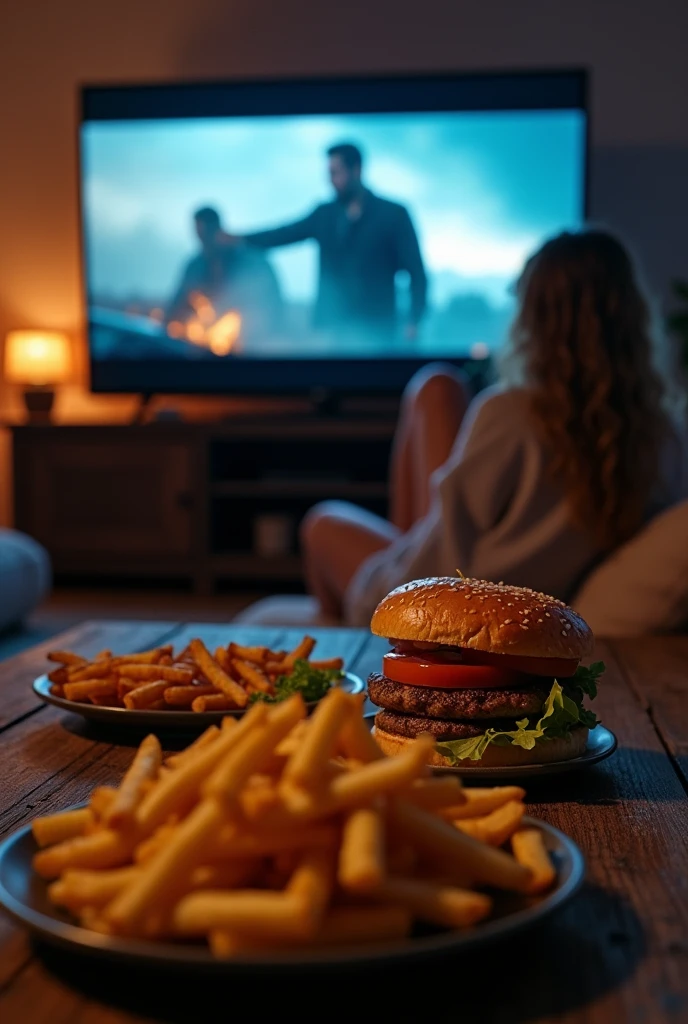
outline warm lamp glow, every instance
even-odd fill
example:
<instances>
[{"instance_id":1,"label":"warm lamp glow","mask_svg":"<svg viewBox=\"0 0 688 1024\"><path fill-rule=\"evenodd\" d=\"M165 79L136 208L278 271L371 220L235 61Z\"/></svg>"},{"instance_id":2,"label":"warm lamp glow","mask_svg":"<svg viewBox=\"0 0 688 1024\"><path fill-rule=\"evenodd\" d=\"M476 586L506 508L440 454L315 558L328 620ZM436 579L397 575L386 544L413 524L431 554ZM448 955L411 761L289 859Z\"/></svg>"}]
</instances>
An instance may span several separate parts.
<instances>
[{"instance_id":1,"label":"warm lamp glow","mask_svg":"<svg viewBox=\"0 0 688 1024\"><path fill-rule=\"evenodd\" d=\"M30 330L19 330L9 332L6 338L5 355L5 376L8 381L32 385L50 385L63 382L68 379L71 367L71 350L68 336L61 332Z\"/></svg>"}]
</instances>

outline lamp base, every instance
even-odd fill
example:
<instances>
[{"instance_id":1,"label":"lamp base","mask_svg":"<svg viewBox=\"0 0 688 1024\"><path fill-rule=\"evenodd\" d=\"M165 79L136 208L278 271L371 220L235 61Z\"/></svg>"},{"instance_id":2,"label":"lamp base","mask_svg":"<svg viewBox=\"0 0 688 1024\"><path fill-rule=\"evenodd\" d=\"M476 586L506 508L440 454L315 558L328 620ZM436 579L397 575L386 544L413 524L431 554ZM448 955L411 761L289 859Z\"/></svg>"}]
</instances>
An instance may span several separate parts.
<instances>
[{"instance_id":1,"label":"lamp base","mask_svg":"<svg viewBox=\"0 0 688 1024\"><path fill-rule=\"evenodd\" d=\"M55 394L53 388L37 386L25 389L23 394L24 402L28 415L28 419L30 423L50 423Z\"/></svg>"}]
</instances>

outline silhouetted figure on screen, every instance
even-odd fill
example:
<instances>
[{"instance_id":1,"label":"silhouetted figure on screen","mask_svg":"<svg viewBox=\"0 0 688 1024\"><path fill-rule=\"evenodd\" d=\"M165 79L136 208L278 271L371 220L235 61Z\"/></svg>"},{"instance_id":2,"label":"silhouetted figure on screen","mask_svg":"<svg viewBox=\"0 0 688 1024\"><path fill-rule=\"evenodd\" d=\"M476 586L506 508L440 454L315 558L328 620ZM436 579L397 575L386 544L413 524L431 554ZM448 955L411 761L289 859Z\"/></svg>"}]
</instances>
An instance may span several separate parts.
<instances>
[{"instance_id":1,"label":"silhouetted figure on screen","mask_svg":"<svg viewBox=\"0 0 688 1024\"><path fill-rule=\"evenodd\" d=\"M284 226L243 236L243 240L251 246L267 249L313 239L319 244L319 283L313 318L314 327L345 331L349 335L372 336L381 340L392 340L397 327L395 276L400 270L408 272L410 280L410 307L404 327L405 337L414 339L425 308L427 281L416 233L406 207L374 195L362 182L362 158L360 150L354 144L344 143L329 148L329 176L336 195L332 201L318 206L305 218Z\"/></svg>"},{"instance_id":2,"label":"silhouetted figure on screen","mask_svg":"<svg viewBox=\"0 0 688 1024\"><path fill-rule=\"evenodd\" d=\"M246 246L229 246L222 240L226 238L217 210L205 206L194 213L195 230L200 243L200 251L187 263L176 291L166 310L166 322L187 320L197 308L197 296L201 295L210 301L218 314L235 309L246 322L247 331L255 337L278 330L282 309L282 302L277 278L269 262L261 252Z\"/></svg>"}]
</instances>

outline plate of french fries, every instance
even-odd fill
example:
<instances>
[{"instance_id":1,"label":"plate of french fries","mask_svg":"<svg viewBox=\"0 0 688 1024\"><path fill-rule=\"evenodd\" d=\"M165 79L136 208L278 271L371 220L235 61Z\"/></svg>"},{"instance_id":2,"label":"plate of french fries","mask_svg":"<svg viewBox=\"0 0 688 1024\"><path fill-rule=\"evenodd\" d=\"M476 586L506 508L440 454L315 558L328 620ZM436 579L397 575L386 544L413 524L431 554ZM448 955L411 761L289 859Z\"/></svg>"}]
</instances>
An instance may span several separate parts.
<instances>
[{"instance_id":1,"label":"plate of french fries","mask_svg":"<svg viewBox=\"0 0 688 1024\"><path fill-rule=\"evenodd\" d=\"M193 638L184 649L175 653L171 643L147 651L116 655L106 649L90 660L72 651L53 651L47 655L54 668L33 682L33 690L42 700L92 720L149 728L169 728L199 730L228 716L241 716L256 702L277 703L298 692L310 710L334 685L352 694L363 692L364 684L360 678L345 670L342 658L319 659L312 657L317 640L306 635L292 650L273 650L265 646L247 646L232 642L210 651L201 638Z\"/></svg>"},{"instance_id":2,"label":"plate of french fries","mask_svg":"<svg viewBox=\"0 0 688 1024\"><path fill-rule=\"evenodd\" d=\"M488 941L522 929L557 908L574 894L584 877L583 859L575 844L558 830L525 815L524 791L518 787L464 788L457 777L432 777L425 763L432 736L422 734L402 753L391 758L381 753L362 716L363 697L334 687L310 716L300 693L273 705L257 701L241 719L229 717L210 727L187 748L166 757L155 735L144 738L119 785L95 787L87 805L36 819L0 845L0 902L11 915L47 940L67 947L132 960L220 969L342 965L411 957Z\"/></svg>"}]
</instances>

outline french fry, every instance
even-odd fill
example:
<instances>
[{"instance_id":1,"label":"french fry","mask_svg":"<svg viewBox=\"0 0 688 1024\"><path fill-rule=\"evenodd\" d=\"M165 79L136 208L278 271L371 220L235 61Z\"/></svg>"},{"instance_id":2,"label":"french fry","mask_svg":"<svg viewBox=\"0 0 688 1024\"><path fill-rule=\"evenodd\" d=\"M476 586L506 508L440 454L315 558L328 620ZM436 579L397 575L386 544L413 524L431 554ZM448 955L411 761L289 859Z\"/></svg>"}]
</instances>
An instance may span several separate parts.
<instances>
[{"instance_id":1,"label":"french fry","mask_svg":"<svg viewBox=\"0 0 688 1024\"><path fill-rule=\"evenodd\" d=\"M72 652L68 651L52 651L47 654L47 659L63 666L79 666L87 663L87 659Z\"/></svg>"},{"instance_id":2,"label":"french fry","mask_svg":"<svg viewBox=\"0 0 688 1024\"><path fill-rule=\"evenodd\" d=\"M190 650L196 664L208 681L235 703L238 708L245 708L248 702L246 691L225 672L212 657L201 640L196 638L189 643Z\"/></svg>"},{"instance_id":3,"label":"french fry","mask_svg":"<svg viewBox=\"0 0 688 1024\"><path fill-rule=\"evenodd\" d=\"M195 685L174 686L176 685L169 686L164 692L164 699L167 704L176 707L190 707L197 697L207 696L218 693L212 684L193 684Z\"/></svg>"},{"instance_id":4,"label":"french fry","mask_svg":"<svg viewBox=\"0 0 688 1024\"><path fill-rule=\"evenodd\" d=\"M261 666L267 661L268 655L272 653L267 647L261 646L244 646L231 642L228 647L228 655L230 659L246 661Z\"/></svg>"},{"instance_id":5,"label":"french fry","mask_svg":"<svg viewBox=\"0 0 688 1024\"><path fill-rule=\"evenodd\" d=\"M444 816L444 808L448 806L453 810L457 808L461 809L465 800L464 793L460 780L455 776L445 776L440 778L418 779L414 780L403 796L417 806L429 809L436 810Z\"/></svg>"},{"instance_id":6,"label":"french fry","mask_svg":"<svg viewBox=\"0 0 688 1024\"><path fill-rule=\"evenodd\" d=\"M342 670L344 662L340 656L328 659L320 660L310 660L310 665L313 669L324 670Z\"/></svg>"},{"instance_id":7,"label":"french fry","mask_svg":"<svg viewBox=\"0 0 688 1024\"><path fill-rule=\"evenodd\" d=\"M525 806L518 801L510 801L483 817L467 819L459 819L454 822L455 826L464 833L474 837L494 846L502 846L506 841L517 829L525 812Z\"/></svg>"},{"instance_id":8,"label":"french fry","mask_svg":"<svg viewBox=\"0 0 688 1024\"><path fill-rule=\"evenodd\" d=\"M102 660L111 660L113 657L112 651L108 649L103 649L94 656L93 661L96 662Z\"/></svg>"},{"instance_id":9,"label":"french fry","mask_svg":"<svg viewBox=\"0 0 688 1024\"><path fill-rule=\"evenodd\" d=\"M258 890L246 890L227 893L219 889L188 894L177 905L172 916L172 929L177 936L201 936L211 931L222 930L238 931L258 939L276 940L312 938L315 931L312 918L306 911L302 900L285 894Z\"/></svg>"},{"instance_id":10,"label":"french fry","mask_svg":"<svg viewBox=\"0 0 688 1024\"><path fill-rule=\"evenodd\" d=\"M277 853L308 848L330 848L335 846L338 836L338 829L332 824L316 824L289 830L274 830L258 827L250 830L227 826L222 829L209 848L208 855L213 860L232 860L245 857L263 857L273 852Z\"/></svg>"},{"instance_id":11,"label":"french fry","mask_svg":"<svg viewBox=\"0 0 688 1024\"><path fill-rule=\"evenodd\" d=\"M116 796L117 792L116 787L105 786L101 786L96 788L92 791L89 803L90 809L97 819L102 820L109 807Z\"/></svg>"},{"instance_id":12,"label":"french fry","mask_svg":"<svg viewBox=\"0 0 688 1024\"><path fill-rule=\"evenodd\" d=\"M416 774L424 770L428 756L434 745L434 739L428 734L420 734L404 753L393 759L389 758L373 762L362 767L358 771L343 774L334 779L329 788L329 794L335 807L341 809L370 801L380 794L393 792L406 786Z\"/></svg>"},{"instance_id":13,"label":"french fry","mask_svg":"<svg viewBox=\"0 0 688 1024\"><path fill-rule=\"evenodd\" d=\"M266 676L257 665L245 660L237 659L232 661L232 667L237 674L245 683L249 684L257 691L270 694L274 692L274 687Z\"/></svg>"},{"instance_id":14,"label":"french fry","mask_svg":"<svg viewBox=\"0 0 688 1024\"><path fill-rule=\"evenodd\" d=\"M517 786L505 786L486 789L465 787L462 791L463 795L463 801L439 807L439 813L448 820L454 821L458 819L478 817L488 814L512 800L521 801L525 798L525 790Z\"/></svg>"},{"instance_id":15,"label":"french fry","mask_svg":"<svg viewBox=\"0 0 688 1024\"><path fill-rule=\"evenodd\" d=\"M76 665L68 667L69 684L91 679L102 678L112 675L114 666L113 660L102 660L102 661Z\"/></svg>"},{"instance_id":16,"label":"french fry","mask_svg":"<svg viewBox=\"0 0 688 1024\"><path fill-rule=\"evenodd\" d=\"M352 708L347 695L340 688L331 692L328 700L321 701L313 713L304 739L289 760L283 773L282 780L284 785L316 789L320 788L320 784L322 769L333 753L337 736L346 718L350 715Z\"/></svg>"},{"instance_id":17,"label":"french fry","mask_svg":"<svg viewBox=\"0 0 688 1024\"><path fill-rule=\"evenodd\" d=\"M114 694L110 693L92 694L89 699L93 705L107 707L123 707L125 706L123 701L116 692Z\"/></svg>"},{"instance_id":18,"label":"french fry","mask_svg":"<svg viewBox=\"0 0 688 1024\"><path fill-rule=\"evenodd\" d=\"M266 715L259 715L260 704L255 704L240 723L246 727L244 734L234 747L218 765L203 788L204 795L215 797L227 807L233 809L238 799L239 793L249 776L260 769L273 751L278 742L288 734L297 722L305 717L305 706L300 695L296 695L272 707ZM261 725L260 729L247 727L246 723Z\"/></svg>"},{"instance_id":19,"label":"french fry","mask_svg":"<svg viewBox=\"0 0 688 1024\"><path fill-rule=\"evenodd\" d=\"M114 799L103 816L104 823L108 826L117 829L127 828L133 826L135 811L146 792L146 785L156 778L162 763L162 752L159 740L153 735L149 735L141 743L134 759L123 779Z\"/></svg>"},{"instance_id":20,"label":"french fry","mask_svg":"<svg viewBox=\"0 0 688 1024\"><path fill-rule=\"evenodd\" d=\"M217 647L213 655L216 661L223 671L225 671L228 675L231 674L231 660L226 648L222 647Z\"/></svg>"},{"instance_id":21,"label":"french fry","mask_svg":"<svg viewBox=\"0 0 688 1024\"><path fill-rule=\"evenodd\" d=\"M214 692L208 694L195 697L191 704L192 711L202 713L209 711L229 711L236 710L236 703L230 698L221 693Z\"/></svg>"},{"instance_id":22,"label":"french fry","mask_svg":"<svg viewBox=\"0 0 688 1024\"><path fill-rule=\"evenodd\" d=\"M64 684L69 681L69 675L67 669L63 664L58 668L54 669L48 673L48 679L61 688Z\"/></svg>"},{"instance_id":23,"label":"french fry","mask_svg":"<svg viewBox=\"0 0 688 1024\"><path fill-rule=\"evenodd\" d=\"M315 932L321 923L333 891L335 880L336 863L334 846L315 846L304 850L285 890L285 896L298 902L307 921L303 926L310 932Z\"/></svg>"},{"instance_id":24,"label":"french fry","mask_svg":"<svg viewBox=\"0 0 688 1024\"><path fill-rule=\"evenodd\" d=\"M224 814L218 801L207 799L198 804L159 851L142 865L140 873L112 902L105 911L105 918L116 931L125 934L146 933L158 928L159 922L174 905L179 896L187 889L193 869L200 866L207 847L223 822Z\"/></svg>"},{"instance_id":25,"label":"french fry","mask_svg":"<svg viewBox=\"0 0 688 1024\"><path fill-rule=\"evenodd\" d=\"M193 870L191 877L191 888L196 889L229 889L242 888L251 884L257 877L262 866L261 861L251 857L238 857L226 862L203 865Z\"/></svg>"},{"instance_id":26,"label":"french fry","mask_svg":"<svg viewBox=\"0 0 688 1024\"><path fill-rule=\"evenodd\" d=\"M77 836L38 852L33 859L34 870L43 878L49 879L57 877L69 868L88 868L93 869L118 867L126 864L133 847L131 840L119 833L107 829L88 835Z\"/></svg>"},{"instance_id":27,"label":"french fry","mask_svg":"<svg viewBox=\"0 0 688 1024\"><path fill-rule=\"evenodd\" d=\"M385 756L377 744L371 732L362 716L362 710L365 699L365 694L349 697L353 712L347 717L342 726L339 737L339 744L345 757L352 758L364 763L380 760Z\"/></svg>"},{"instance_id":28,"label":"french fry","mask_svg":"<svg viewBox=\"0 0 688 1024\"><path fill-rule=\"evenodd\" d=\"M378 899L386 900L406 908L416 917L429 922L451 928L463 928L474 924L488 915L492 906L492 900L486 895L472 891L410 879L390 878L381 884L375 894Z\"/></svg>"},{"instance_id":29,"label":"french fry","mask_svg":"<svg viewBox=\"0 0 688 1024\"><path fill-rule=\"evenodd\" d=\"M537 829L525 827L517 830L511 837L511 847L516 860L531 871L532 880L528 891L534 894L544 892L551 888L556 879L556 872L547 851L541 834Z\"/></svg>"},{"instance_id":30,"label":"french fry","mask_svg":"<svg viewBox=\"0 0 688 1024\"><path fill-rule=\"evenodd\" d=\"M102 908L121 892L123 888L139 875L139 869L133 865L106 871L84 870L67 870L58 881L51 884L48 890L49 900L56 905L68 907L71 911L76 912L86 907Z\"/></svg>"},{"instance_id":31,"label":"french fry","mask_svg":"<svg viewBox=\"0 0 688 1024\"><path fill-rule=\"evenodd\" d=\"M159 741L151 735L142 742L118 789L97 787L87 808L35 820L34 833L41 848L34 858L35 871L49 882L48 898L94 931L143 939L204 938L217 957L261 957L273 950L317 951L325 946L403 940L416 920L447 928L470 928L491 912L492 898L475 889L488 886L534 897L553 883L556 875L538 828L523 827L523 793L516 787L464 792L456 779L432 779L426 762L435 742L428 733L417 738L397 757L384 757L362 722L362 699L331 690L309 719L301 695L275 704L254 703L239 720L228 716L163 764ZM129 679L128 698L156 687L171 688L166 680ZM142 667L161 671L172 654L165 651ZM239 658L251 669L262 671L262 664ZM211 692L196 700L228 697ZM171 707L161 695L152 705Z\"/></svg>"},{"instance_id":32,"label":"french fry","mask_svg":"<svg viewBox=\"0 0 688 1024\"><path fill-rule=\"evenodd\" d=\"M150 650L134 654L118 656L112 659L113 666L120 666L134 664L147 665L157 664L164 655L171 655L173 651L173 647L170 643Z\"/></svg>"},{"instance_id":33,"label":"french fry","mask_svg":"<svg viewBox=\"0 0 688 1024\"><path fill-rule=\"evenodd\" d=\"M53 682L50 688L50 692L53 696L60 697L64 697L64 688L62 684L55 682Z\"/></svg>"},{"instance_id":34,"label":"french fry","mask_svg":"<svg viewBox=\"0 0 688 1024\"><path fill-rule=\"evenodd\" d=\"M255 719L268 714L265 705L256 705L240 722L229 718L223 722L223 729L216 740L193 753L188 752L184 763L159 782L143 800L136 813L136 827L142 837L148 836L173 815L180 815L187 812L199 795L201 787L215 767L248 730L253 728Z\"/></svg>"},{"instance_id":35,"label":"french fry","mask_svg":"<svg viewBox=\"0 0 688 1024\"><path fill-rule=\"evenodd\" d=\"M297 660L308 659L317 642L311 637L305 635L298 645L282 659L283 671L287 671L293 668Z\"/></svg>"},{"instance_id":36,"label":"french fry","mask_svg":"<svg viewBox=\"0 0 688 1024\"><path fill-rule=\"evenodd\" d=\"M464 834L443 820L400 799L393 799L390 808L390 816L395 826L407 840L423 854L439 862L444 868L480 883L511 891L526 892L531 882L531 871L516 861L514 857L502 850L487 845Z\"/></svg>"},{"instance_id":37,"label":"french fry","mask_svg":"<svg viewBox=\"0 0 688 1024\"><path fill-rule=\"evenodd\" d=\"M385 852L385 825L379 808L371 807L351 810L345 822L339 854L338 881L341 887L351 892L360 893L370 893L378 889L386 877Z\"/></svg>"},{"instance_id":38,"label":"french fry","mask_svg":"<svg viewBox=\"0 0 688 1024\"><path fill-rule=\"evenodd\" d=\"M162 706L164 706L164 695L166 690L169 686L169 682L163 679L150 682L133 689L126 694L123 699L124 704L127 709L139 709L152 708L158 701L162 701Z\"/></svg>"},{"instance_id":39,"label":"french fry","mask_svg":"<svg viewBox=\"0 0 688 1024\"><path fill-rule=\"evenodd\" d=\"M133 859L136 864L143 863L148 860L153 856L167 843L177 827L177 822L162 825L150 836L137 845L133 852Z\"/></svg>"},{"instance_id":40,"label":"french fry","mask_svg":"<svg viewBox=\"0 0 688 1024\"><path fill-rule=\"evenodd\" d=\"M71 682L64 685L64 693L66 698L76 702L87 701L94 696L116 696L117 689L116 676L107 676L103 678L94 677L77 682Z\"/></svg>"},{"instance_id":41,"label":"french fry","mask_svg":"<svg viewBox=\"0 0 688 1024\"><path fill-rule=\"evenodd\" d=\"M217 725L211 725L192 743L182 751L168 756L165 762L166 767L177 768L196 753L219 737L220 731Z\"/></svg>"},{"instance_id":42,"label":"french fry","mask_svg":"<svg viewBox=\"0 0 688 1024\"><path fill-rule=\"evenodd\" d=\"M85 907L77 912L81 925L86 929L103 934L111 934L111 930L107 924L103 919L99 910L94 907Z\"/></svg>"},{"instance_id":43,"label":"french fry","mask_svg":"<svg viewBox=\"0 0 688 1024\"><path fill-rule=\"evenodd\" d=\"M193 679L193 671L189 668L177 668L170 666L151 664L123 664L118 669L119 675L127 679L151 681L164 680L169 684L180 685L190 685Z\"/></svg>"},{"instance_id":44,"label":"french fry","mask_svg":"<svg viewBox=\"0 0 688 1024\"><path fill-rule=\"evenodd\" d=\"M84 834L87 827L95 821L94 814L90 808L62 812L37 818L32 823L32 832L38 846L42 848L62 842Z\"/></svg>"}]
</instances>

